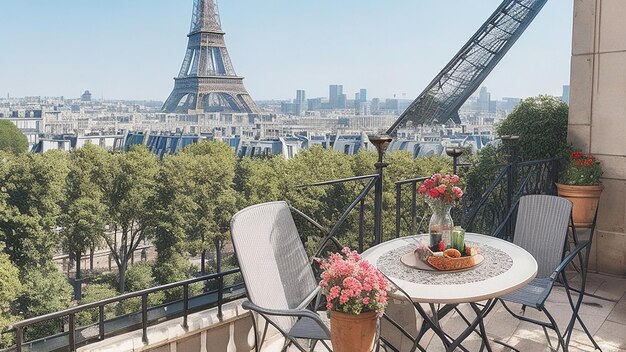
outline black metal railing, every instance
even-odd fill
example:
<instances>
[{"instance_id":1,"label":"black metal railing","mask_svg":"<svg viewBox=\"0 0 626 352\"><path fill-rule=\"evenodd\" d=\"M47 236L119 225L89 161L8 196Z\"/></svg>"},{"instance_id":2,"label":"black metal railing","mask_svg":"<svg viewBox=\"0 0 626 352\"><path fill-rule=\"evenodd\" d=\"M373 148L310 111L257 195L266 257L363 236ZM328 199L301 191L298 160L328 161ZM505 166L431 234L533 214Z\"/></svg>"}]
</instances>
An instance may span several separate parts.
<instances>
[{"instance_id":1,"label":"black metal railing","mask_svg":"<svg viewBox=\"0 0 626 352\"><path fill-rule=\"evenodd\" d=\"M318 244L317 248L314 252L315 257L319 255L327 245L331 237L336 237L339 231L345 224L349 216L354 209L359 205L359 223L357 240L358 238L358 249L361 253L365 248L365 230L364 226L366 209L365 204L365 198L375 186L379 178L379 174L373 174L369 175L365 175L320 182L313 183L299 186L300 188L326 186L336 185L363 180L368 180L368 181L356 197L348 206L344 208L342 213L329 231L325 234L326 236L322 242ZM376 239L374 235L371 242L376 243Z\"/></svg>"},{"instance_id":2,"label":"black metal railing","mask_svg":"<svg viewBox=\"0 0 626 352\"><path fill-rule=\"evenodd\" d=\"M556 194L556 184L561 158L551 158L553 159L537 160L509 164L504 166L493 182L474 204L464 207L462 217L462 223L464 227L468 231L486 234L499 237L504 239L511 240L514 217L508 220L507 226L501 227L505 230L495 234L494 232L504 220L514 204L521 196L532 194Z\"/></svg>"},{"instance_id":3,"label":"black metal railing","mask_svg":"<svg viewBox=\"0 0 626 352\"><path fill-rule=\"evenodd\" d=\"M224 287L224 277L239 274L239 267L229 270L156 287L125 294L96 302L81 305L64 310L24 320L16 323L11 327L15 335L15 347L4 351L12 351L21 352L25 346L28 350L39 349L32 347L39 345L47 350L62 351L75 351L77 346L100 340L140 328L142 329L142 339L147 342L147 328L151 323L183 317L182 326L186 329L189 314L215 307L218 309L218 318L222 316L222 305L229 302L246 296L243 283L239 282ZM62 333L26 343L24 341L24 333L31 325L53 320L67 320L67 331ZM105 306L121 303L126 300L139 297L141 301L141 311L105 320ZM167 291L177 288L183 288L183 295L181 299L173 301L153 307L148 307L148 295ZM94 309L98 309L98 322L94 325L76 327L76 314ZM190 296L190 285L204 281L206 287L212 282L217 284L217 289L204 292L195 296ZM85 331L96 326L98 333L91 336Z\"/></svg>"},{"instance_id":4,"label":"black metal railing","mask_svg":"<svg viewBox=\"0 0 626 352\"><path fill-rule=\"evenodd\" d=\"M400 237L404 229L410 234L416 234L420 231L425 230L424 219L426 218L426 214L422 212L423 215L418 217L418 204L417 199L418 183L420 183L429 178L428 177L412 178L395 182L396 193L395 206L395 211L396 215L395 220L395 236L396 238ZM409 192L410 202L409 207L403 206L405 194L403 188L409 187Z\"/></svg>"}]
</instances>

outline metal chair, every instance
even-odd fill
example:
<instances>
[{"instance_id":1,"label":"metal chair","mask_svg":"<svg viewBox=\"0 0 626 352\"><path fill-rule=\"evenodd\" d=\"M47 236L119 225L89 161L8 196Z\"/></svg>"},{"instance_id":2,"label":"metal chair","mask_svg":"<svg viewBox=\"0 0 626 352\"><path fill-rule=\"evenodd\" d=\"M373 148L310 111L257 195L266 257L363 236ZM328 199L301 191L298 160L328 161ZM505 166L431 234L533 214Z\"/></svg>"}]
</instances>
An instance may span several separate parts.
<instances>
[{"instance_id":1,"label":"metal chair","mask_svg":"<svg viewBox=\"0 0 626 352\"><path fill-rule=\"evenodd\" d=\"M331 350L324 340L330 340L330 331L317 313L307 308L314 302L320 290L296 227L288 204L282 201L259 204L243 209L234 215L231 222L231 233L233 243L249 299L242 304L243 308L251 310L266 320L262 336L258 337L257 322L253 316L253 325L255 336L255 350L260 352L269 324L278 330L285 337L284 352L291 344L303 352L308 351L296 339L307 339L311 341L310 351L314 349L316 342L321 341L327 349Z\"/></svg>"},{"instance_id":2,"label":"metal chair","mask_svg":"<svg viewBox=\"0 0 626 352\"><path fill-rule=\"evenodd\" d=\"M499 298L505 309L512 315L521 320L542 326L548 342L552 346L547 330L549 328L555 331L558 339L557 351L562 345L563 351L567 351L569 340L574 323L577 319L597 350L599 348L578 314L584 293L584 285L576 304L573 303L572 290L568 285L564 270L574 259L579 258L581 269L586 272L587 260L582 257L583 249L588 256L591 240L580 242L564 258L563 254L566 247L566 241L571 214L572 204L566 199L554 196L542 195L529 195L521 197L516 207L509 214L501 226L505 225L516 209L517 213L513 242L531 253L537 261L538 267L537 277L528 284L520 289ZM554 318L546 308L545 303L550 294L555 283L560 280L562 283L573 311L571 320L563 333L559 328ZM523 313L528 306L544 313L549 321L541 321L529 318L512 311L506 302L521 304ZM495 341L514 350L516 349L500 341Z\"/></svg>"}]
</instances>

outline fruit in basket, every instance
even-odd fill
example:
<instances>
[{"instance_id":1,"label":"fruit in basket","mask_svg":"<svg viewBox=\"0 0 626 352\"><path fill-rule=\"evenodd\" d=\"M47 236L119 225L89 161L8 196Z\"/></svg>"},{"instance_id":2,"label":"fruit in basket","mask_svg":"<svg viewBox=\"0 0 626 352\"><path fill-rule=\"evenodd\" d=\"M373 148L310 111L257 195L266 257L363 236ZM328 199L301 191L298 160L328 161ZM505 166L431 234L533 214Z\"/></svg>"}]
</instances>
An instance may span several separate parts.
<instances>
[{"instance_id":1,"label":"fruit in basket","mask_svg":"<svg viewBox=\"0 0 626 352\"><path fill-rule=\"evenodd\" d=\"M454 248L451 248L447 249L443 252L444 256L444 257L453 258L460 258L461 256L461 252Z\"/></svg>"},{"instance_id":2,"label":"fruit in basket","mask_svg":"<svg viewBox=\"0 0 626 352\"><path fill-rule=\"evenodd\" d=\"M479 253L479 251L477 247L475 246L466 246L465 251L465 255L468 256L473 256Z\"/></svg>"}]
</instances>

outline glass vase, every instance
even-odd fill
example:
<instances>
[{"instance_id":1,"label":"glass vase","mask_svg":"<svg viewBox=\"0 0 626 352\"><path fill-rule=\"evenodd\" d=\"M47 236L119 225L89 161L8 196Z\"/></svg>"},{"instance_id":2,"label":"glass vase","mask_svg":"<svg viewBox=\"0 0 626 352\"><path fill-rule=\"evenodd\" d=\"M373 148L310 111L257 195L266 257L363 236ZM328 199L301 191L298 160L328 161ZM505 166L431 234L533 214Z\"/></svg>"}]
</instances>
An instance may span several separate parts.
<instances>
[{"instance_id":1,"label":"glass vase","mask_svg":"<svg viewBox=\"0 0 626 352\"><path fill-rule=\"evenodd\" d=\"M451 231L454 225L450 212L453 204L446 204L441 200L435 199L428 202L432 212L429 224L430 246L436 248L442 240L447 248L450 244L451 238Z\"/></svg>"}]
</instances>

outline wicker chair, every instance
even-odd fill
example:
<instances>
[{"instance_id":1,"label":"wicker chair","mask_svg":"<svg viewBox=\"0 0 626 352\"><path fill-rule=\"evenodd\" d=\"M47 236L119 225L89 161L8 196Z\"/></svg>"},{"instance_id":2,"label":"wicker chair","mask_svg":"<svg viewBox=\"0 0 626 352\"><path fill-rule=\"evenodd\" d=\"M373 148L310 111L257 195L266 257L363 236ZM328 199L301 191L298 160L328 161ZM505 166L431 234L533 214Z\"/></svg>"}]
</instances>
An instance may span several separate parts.
<instances>
[{"instance_id":1,"label":"wicker chair","mask_svg":"<svg viewBox=\"0 0 626 352\"><path fill-rule=\"evenodd\" d=\"M278 330L285 338L284 351L292 344L303 352L307 350L297 339L307 339L311 341L309 349L312 351L318 341L322 342L330 352L331 350L324 340L330 340L330 331L317 313L307 308L318 298L319 289L307 255L292 217L289 205L285 202L271 202L256 205L243 209L233 216L231 223L232 239L247 292L248 300L242 304L243 308L251 310L265 319L265 326L260 337L257 327L257 321L253 315L253 322L255 337L255 348L257 352L261 349L269 324Z\"/></svg>"},{"instance_id":2,"label":"wicker chair","mask_svg":"<svg viewBox=\"0 0 626 352\"><path fill-rule=\"evenodd\" d=\"M554 196L542 195L528 195L520 198L517 208L517 214L513 242L531 253L538 262L538 276L527 285L518 290L498 298L506 310L518 319L542 326L549 344L552 345L546 329L549 328L555 331L558 338L557 351L561 345L564 351L568 350L568 343L575 320L578 320L584 330L597 349L599 348L578 314L584 293L584 285L582 292L578 293L578 300L575 305L571 295L573 290L569 287L564 271L574 259L579 258L582 272L586 274L586 266L591 240L581 242L563 258L571 215L572 204L566 199ZM563 332L558 327L555 320L546 308L545 303L551 292L554 285L558 280L562 283L573 311L569 324ZM513 312L506 302L521 304L523 313L528 306L545 314L549 321L541 321L529 318ZM582 257L584 250L587 257Z\"/></svg>"}]
</instances>

